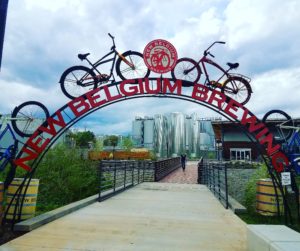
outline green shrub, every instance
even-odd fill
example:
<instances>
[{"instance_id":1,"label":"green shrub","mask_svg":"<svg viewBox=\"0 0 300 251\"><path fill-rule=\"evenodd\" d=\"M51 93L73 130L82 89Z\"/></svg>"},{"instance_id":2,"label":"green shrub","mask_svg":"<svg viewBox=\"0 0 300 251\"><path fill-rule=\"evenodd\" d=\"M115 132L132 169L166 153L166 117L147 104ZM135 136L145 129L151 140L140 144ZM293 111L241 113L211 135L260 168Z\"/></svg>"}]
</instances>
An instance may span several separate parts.
<instances>
[{"instance_id":1,"label":"green shrub","mask_svg":"<svg viewBox=\"0 0 300 251\"><path fill-rule=\"evenodd\" d=\"M95 194L98 192L99 182L97 172L97 166L98 162L96 163L89 160L82 159L79 149L69 149L63 145L59 145L54 148L49 150L38 167L34 176L40 180L39 190L38 194L37 211L41 212L48 211L67 204L87 197Z\"/></svg>"},{"instance_id":2,"label":"green shrub","mask_svg":"<svg viewBox=\"0 0 300 251\"><path fill-rule=\"evenodd\" d=\"M264 164L262 164L260 168L258 168L254 174L252 176L246 186L244 200L244 204L250 214L255 213L256 203L256 184L259 179L267 178L269 177L268 172L267 166Z\"/></svg>"}]
</instances>

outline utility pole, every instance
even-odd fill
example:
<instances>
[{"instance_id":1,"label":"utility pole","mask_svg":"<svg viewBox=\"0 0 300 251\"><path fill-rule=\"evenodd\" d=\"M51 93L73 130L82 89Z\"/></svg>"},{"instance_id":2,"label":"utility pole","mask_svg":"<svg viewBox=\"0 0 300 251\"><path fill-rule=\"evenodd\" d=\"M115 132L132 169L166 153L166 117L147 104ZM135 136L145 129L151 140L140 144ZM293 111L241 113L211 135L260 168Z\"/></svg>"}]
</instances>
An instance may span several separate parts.
<instances>
[{"instance_id":1,"label":"utility pole","mask_svg":"<svg viewBox=\"0 0 300 251\"><path fill-rule=\"evenodd\" d=\"M4 37L6 24L6 20L8 4L8 0L0 0L0 71L1 69L2 55L3 51Z\"/></svg>"}]
</instances>

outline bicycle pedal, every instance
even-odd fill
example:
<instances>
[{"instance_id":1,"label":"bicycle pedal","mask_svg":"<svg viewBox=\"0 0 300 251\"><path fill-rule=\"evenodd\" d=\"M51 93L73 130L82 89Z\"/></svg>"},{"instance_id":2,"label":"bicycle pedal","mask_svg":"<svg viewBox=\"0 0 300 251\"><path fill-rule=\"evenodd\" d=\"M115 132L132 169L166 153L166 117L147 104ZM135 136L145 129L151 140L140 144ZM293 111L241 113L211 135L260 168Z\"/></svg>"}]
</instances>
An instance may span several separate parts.
<instances>
[{"instance_id":1,"label":"bicycle pedal","mask_svg":"<svg viewBox=\"0 0 300 251\"><path fill-rule=\"evenodd\" d=\"M99 81L108 81L109 76L106 74L100 74L102 75L98 75L97 78Z\"/></svg>"}]
</instances>

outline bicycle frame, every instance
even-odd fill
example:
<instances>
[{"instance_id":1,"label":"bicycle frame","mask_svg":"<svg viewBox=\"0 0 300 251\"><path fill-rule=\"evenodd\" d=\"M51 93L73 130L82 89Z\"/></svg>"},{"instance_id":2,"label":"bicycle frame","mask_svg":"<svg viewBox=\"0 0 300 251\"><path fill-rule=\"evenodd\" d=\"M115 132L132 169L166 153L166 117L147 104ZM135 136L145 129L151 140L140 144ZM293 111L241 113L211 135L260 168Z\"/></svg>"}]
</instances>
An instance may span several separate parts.
<instances>
[{"instance_id":1,"label":"bicycle frame","mask_svg":"<svg viewBox=\"0 0 300 251\"><path fill-rule=\"evenodd\" d=\"M10 125L8 124L7 124L4 129L0 134L0 142L1 140L6 133L8 131L9 131L15 141L17 140L15 135ZM0 129L2 126L2 124L0 124Z\"/></svg>"},{"instance_id":2,"label":"bicycle frame","mask_svg":"<svg viewBox=\"0 0 300 251\"><path fill-rule=\"evenodd\" d=\"M292 136L288 143L288 147L289 151L293 151L294 146L296 146L300 147L300 138L299 131L300 129L299 129L295 131Z\"/></svg>"},{"instance_id":3,"label":"bicycle frame","mask_svg":"<svg viewBox=\"0 0 300 251\"><path fill-rule=\"evenodd\" d=\"M84 59L91 65L91 66L94 71L96 71L101 77L102 73L96 68L101 65L112 61L111 70L110 68L110 73L107 78L107 79L111 79L109 78L113 77L113 81L115 81L115 76L114 78L113 69L114 71L117 56L119 57L127 64L132 68L134 68L134 65L130 62L120 53L116 50L115 41L114 43L114 38L111 34L107 34L112 38L113 44L112 48L111 46L111 51L94 63L93 63L87 58ZM85 80L89 78L86 78L87 75L84 75L81 80ZM113 57L106 59L108 57L113 54L114 54ZM89 84L85 84L85 86L87 85Z\"/></svg>"},{"instance_id":4,"label":"bicycle frame","mask_svg":"<svg viewBox=\"0 0 300 251\"><path fill-rule=\"evenodd\" d=\"M114 50L108 53L92 65L92 67L96 72L97 70L97 73L101 74L99 70L97 68L98 66L112 61L112 63L110 71L109 78L112 76L113 76L113 71L118 53L116 50ZM115 55L111 58L104 60L106 58L111 55L113 54Z\"/></svg>"},{"instance_id":5,"label":"bicycle frame","mask_svg":"<svg viewBox=\"0 0 300 251\"><path fill-rule=\"evenodd\" d=\"M2 148L0 145L0 150L4 150L5 151L0 151L0 171L3 171L6 166L14 157L16 152L17 152L17 148L18 142L14 133L10 125L8 123L5 128L0 134L0 143L1 141L1 140L8 131L13 138L14 142L14 143L5 148ZM3 125L0 125L0 129L2 126Z\"/></svg>"},{"instance_id":6,"label":"bicycle frame","mask_svg":"<svg viewBox=\"0 0 300 251\"><path fill-rule=\"evenodd\" d=\"M225 76L229 77L229 73L228 72L232 69L230 68L226 70L225 70L215 62L214 61L210 59L205 56L204 56L197 62L199 66L201 63L201 67L203 70L206 78L205 80L205 84L207 84L211 82L209 78L209 75L207 69L205 65L208 64L209 64L215 67L223 73L224 74L215 81L217 83L216 87L221 84L218 82Z\"/></svg>"},{"instance_id":7,"label":"bicycle frame","mask_svg":"<svg viewBox=\"0 0 300 251\"><path fill-rule=\"evenodd\" d=\"M230 76L229 72L232 68L229 67L227 70L224 69L218 64L212 60L208 58L207 59L207 55L214 57L209 51L209 49L215 45L217 43L225 44L226 43L221 41L217 41L213 43L204 51L203 55L197 63L200 67L201 72L203 69L206 78L204 84L208 85L208 84L212 82L210 81L208 72L206 68L205 64L209 64L215 67L223 73L224 74L215 81L214 80L215 85L213 86L222 88L222 84L218 82L225 76L227 76L228 79ZM195 67L192 67L187 73L193 70L194 70Z\"/></svg>"}]
</instances>

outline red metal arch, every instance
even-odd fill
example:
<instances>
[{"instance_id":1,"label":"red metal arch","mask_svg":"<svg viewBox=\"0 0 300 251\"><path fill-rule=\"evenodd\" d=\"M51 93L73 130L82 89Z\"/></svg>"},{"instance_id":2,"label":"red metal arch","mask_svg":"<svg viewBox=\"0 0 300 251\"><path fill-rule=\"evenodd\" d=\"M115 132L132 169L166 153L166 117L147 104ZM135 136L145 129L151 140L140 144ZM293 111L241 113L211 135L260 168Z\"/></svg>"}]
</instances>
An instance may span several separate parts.
<instances>
[{"instance_id":1,"label":"red metal arch","mask_svg":"<svg viewBox=\"0 0 300 251\"><path fill-rule=\"evenodd\" d=\"M51 116L47 120L44 124L39 127L27 141L15 159L14 164L30 172L45 151L51 146L62 133L75 123L91 113L105 106L130 99L144 97L177 98L203 105L225 116L231 120L237 121L247 129L266 150L266 154L271 158L274 169L279 173L283 171L285 165L289 164L288 159L280 149L280 145L275 141L273 136L264 123L262 122L251 112L243 105L215 89L211 89L201 84L195 84L191 89L183 87L190 84L179 80L175 80L167 78L147 78L143 79L131 79L96 88L71 101L59 109ZM32 167L27 164L29 160L33 161ZM185 91L189 89L189 92Z\"/></svg>"},{"instance_id":2,"label":"red metal arch","mask_svg":"<svg viewBox=\"0 0 300 251\"><path fill-rule=\"evenodd\" d=\"M210 89L201 84L196 84L191 88L189 93L183 91L188 88L183 87L188 84L180 80L176 80L165 78L152 79L146 78L144 79L130 79L104 86L98 87L71 101L59 109L51 116L47 120L44 124L39 127L27 141L15 159L14 164L30 172L39 161L40 157L56 140L62 133L75 123L91 113L113 103L124 101L129 99L145 97L177 98L203 105L223 115L232 120L238 121L241 125L246 127L248 132L252 134L256 139L265 149L265 153L271 158L274 169L278 172L283 172L284 165L288 165L288 159L283 152L280 151L280 145L276 143L272 134L268 129L265 124L258 120L258 118L244 106L219 91ZM28 160L33 160L32 167L27 164Z\"/></svg>"},{"instance_id":3,"label":"red metal arch","mask_svg":"<svg viewBox=\"0 0 300 251\"><path fill-rule=\"evenodd\" d=\"M269 131L265 124L258 120L257 117L244 106L231 98L216 90L210 89L204 85L187 82L165 78L147 78L143 79L136 79L126 80L99 87L69 102L58 110L48 118L46 122L41 125L26 142L14 161L14 168L20 167L28 171L23 182L11 201L14 201L15 196L20 207L15 207L13 223L16 219L16 217L20 211L24 202L24 196L20 201L21 191L25 190L25 194L31 179L38 165L47 151L62 134L75 123L97 110L115 103L137 98L153 97L164 98L172 98L184 100L205 106L233 121L238 121L244 128L246 132L252 134L259 144L262 150L271 160L273 167L267 164L270 163L264 158L273 180L273 184L279 186L282 195L284 195L279 177L279 173L289 164L288 158L280 150L280 145L276 143L273 136ZM11 205L9 204L5 213L5 217ZM30 166L27 161L32 161Z\"/></svg>"}]
</instances>

